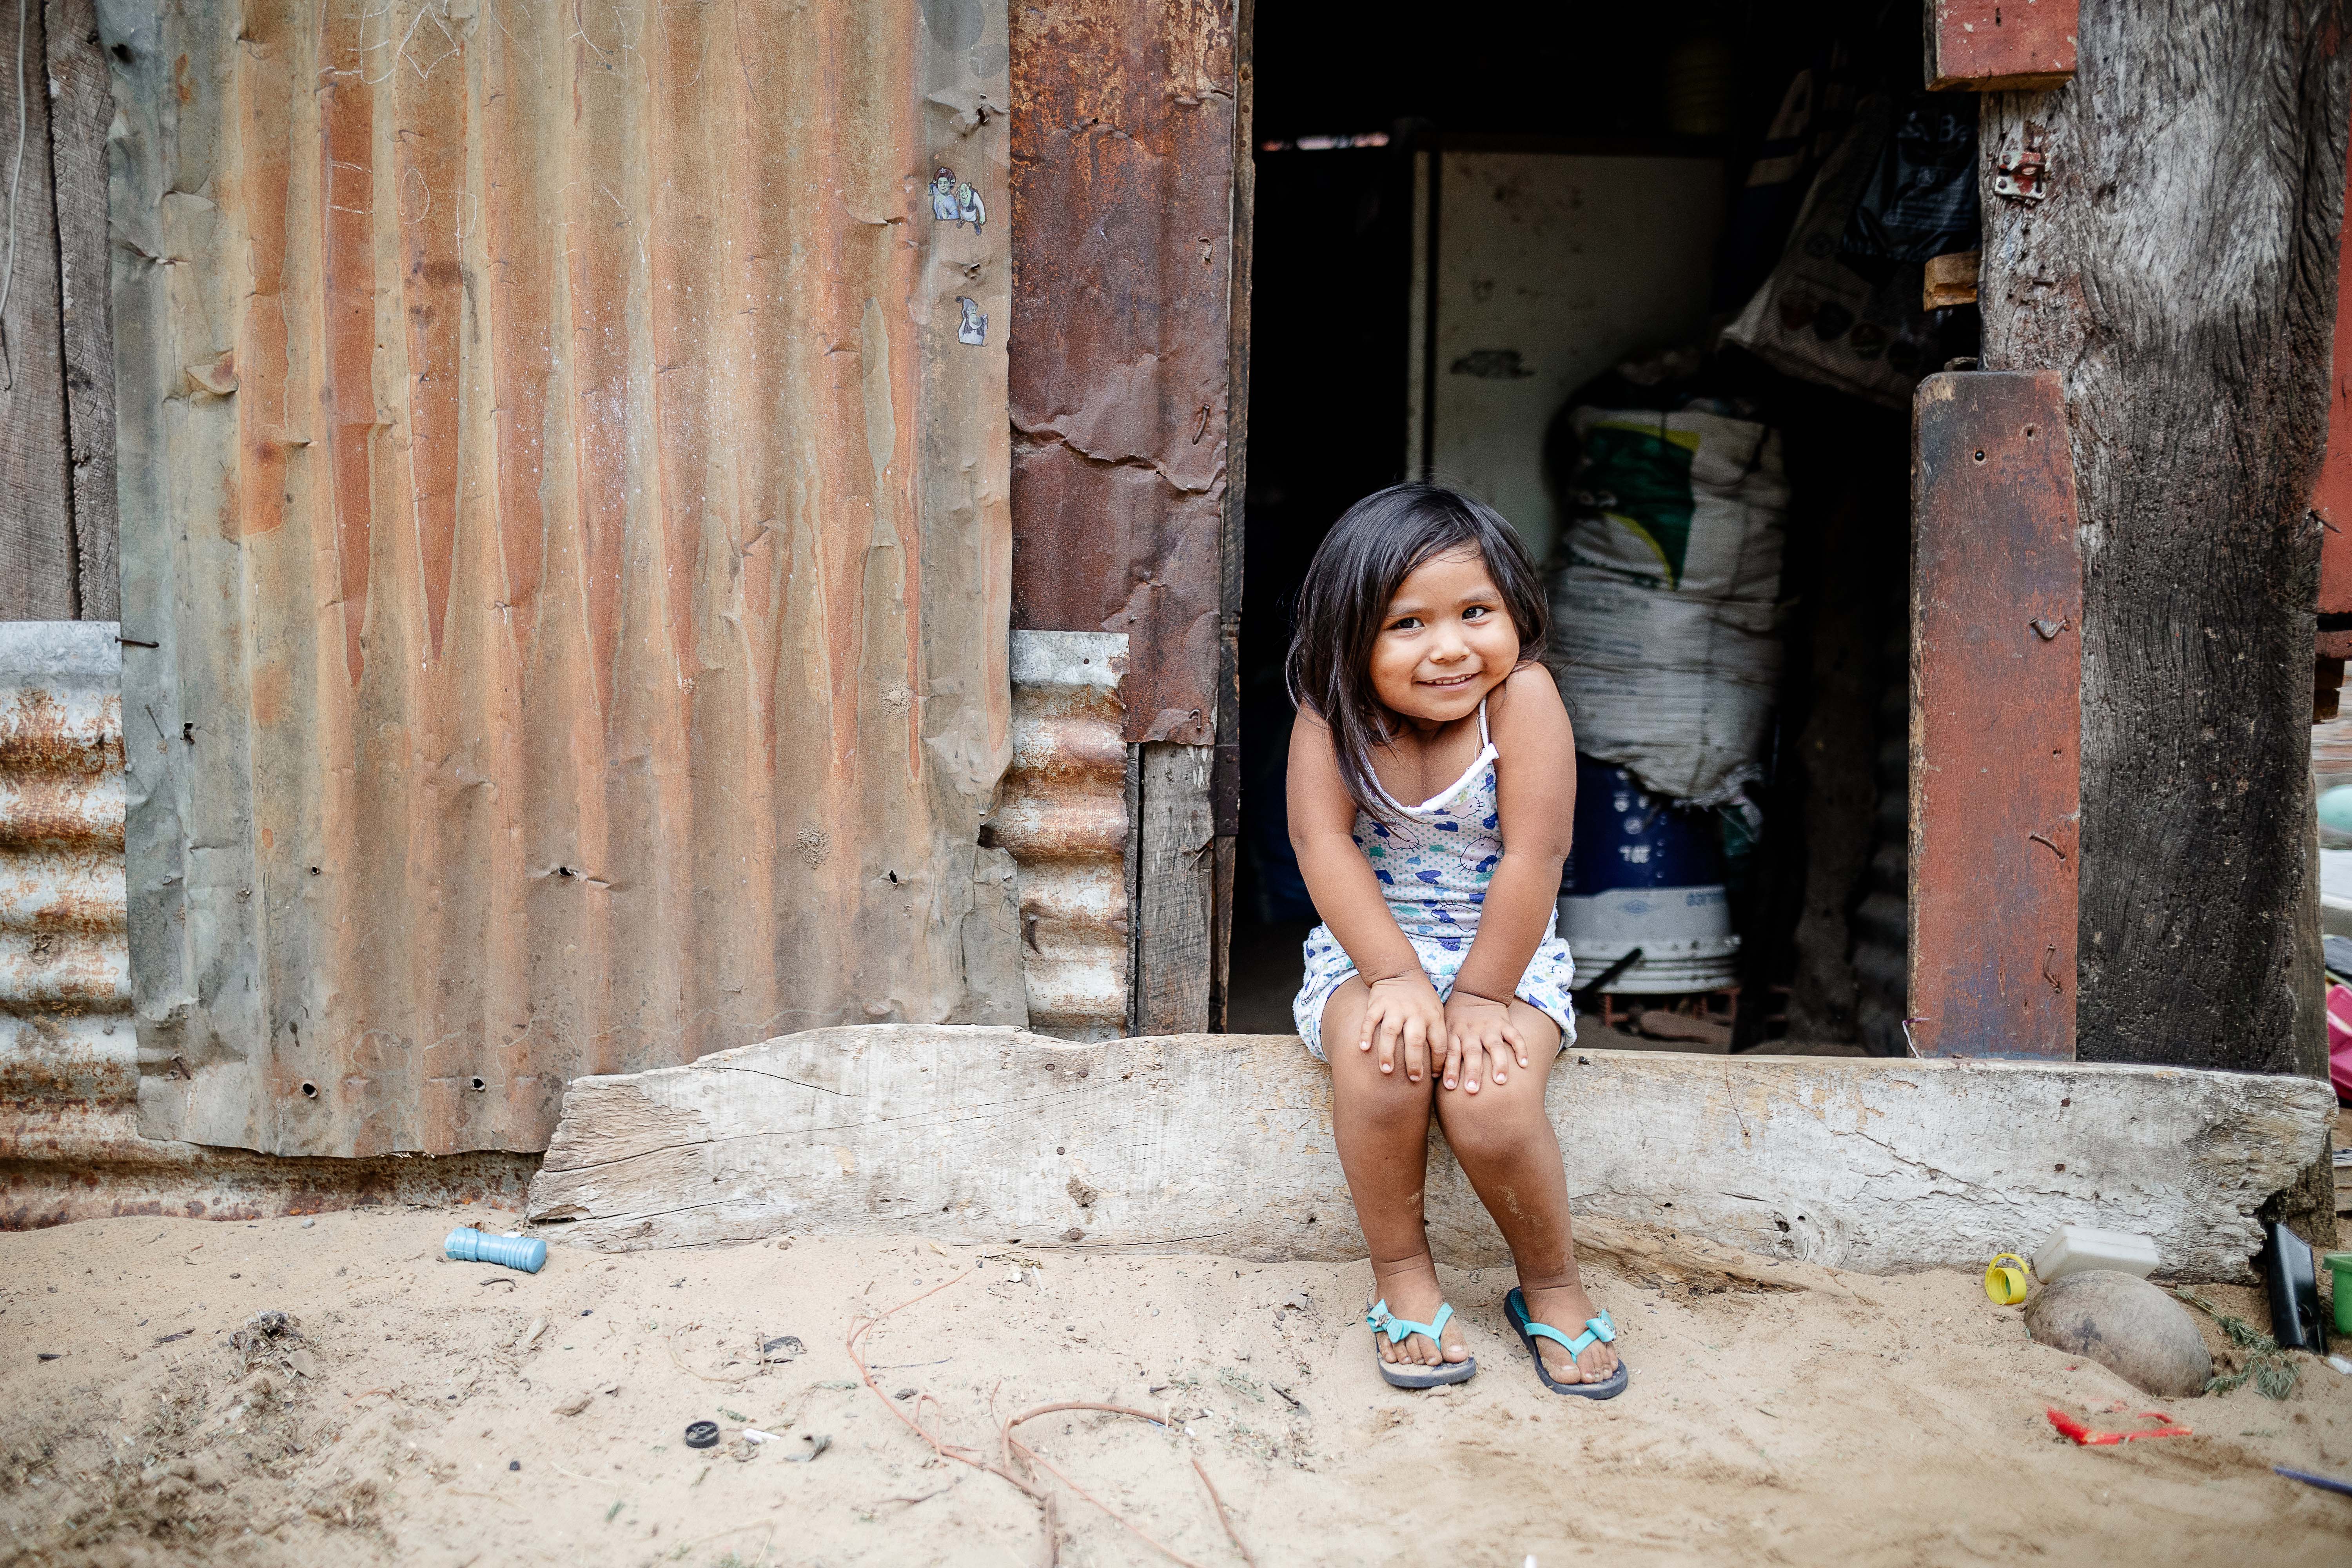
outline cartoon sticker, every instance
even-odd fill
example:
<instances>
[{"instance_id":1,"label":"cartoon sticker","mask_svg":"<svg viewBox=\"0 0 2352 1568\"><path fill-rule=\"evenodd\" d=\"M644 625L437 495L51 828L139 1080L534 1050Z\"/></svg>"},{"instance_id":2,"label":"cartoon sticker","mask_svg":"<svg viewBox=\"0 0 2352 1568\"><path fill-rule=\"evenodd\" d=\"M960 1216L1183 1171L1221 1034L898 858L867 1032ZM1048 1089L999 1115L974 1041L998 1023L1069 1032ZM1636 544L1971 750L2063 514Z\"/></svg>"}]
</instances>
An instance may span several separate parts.
<instances>
[{"instance_id":1,"label":"cartoon sticker","mask_svg":"<svg viewBox=\"0 0 2352 1568\"><path fill-rule=\"evenodd\" d=\"M986 216L985 203L971 183L958 181L950 167L939 166L929 187L931 209L935 220L954 222L959 227L968 221L976 233L983 226Z\"/></svg>"},{"instance_id":2,"label":"cartoon sticker","mask_svg":"<svg viewBox=\"0 0 2352 1568\"><path fill-rule=\"evenodd\" d=\"M986 342L987 319L971 298L959 296L956 300L961 311L957 335L960 342L970 345L984 345Z\"/></svg>"}]
</instances>

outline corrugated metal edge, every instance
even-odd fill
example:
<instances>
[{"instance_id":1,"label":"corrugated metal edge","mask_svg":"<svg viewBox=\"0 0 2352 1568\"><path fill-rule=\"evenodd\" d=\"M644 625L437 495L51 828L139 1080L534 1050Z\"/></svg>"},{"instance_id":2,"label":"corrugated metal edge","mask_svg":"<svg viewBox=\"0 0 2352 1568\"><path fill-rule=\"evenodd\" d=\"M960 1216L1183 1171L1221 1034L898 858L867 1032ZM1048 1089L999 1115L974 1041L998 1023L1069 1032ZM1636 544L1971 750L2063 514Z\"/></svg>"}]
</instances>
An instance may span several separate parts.
<instances>
[{"instance_id":1,"label":"corrugated metal edge","mask_svg":"<svg viewBox=\"0 0 2352 1568\"><path fill-rule=\"evenodd\" d=\"M1126 1032L1129 998L1129 907L1126 864L1130 822L1126 795L1127 750L1120 734L1125 714L1121 696L1129 639L1125 634L1014 631L1011 645L1013 758L984 842L1008 851L1016 864L1027 1005L1033 1030L1063 1038L1090 1041L1118 1037Z\"/></svg>"},{"instance_id":2,"label":"corrugated metal edge","mask_svg":"<svg viewBox=\"0 0 2352 1568\"><path fill-rule=\"evenodd\" d=\"M110 1106L121 1116L135 1100L137 1064L131 1005L123 864L123 759L118 630L112 622L0 622L0 1156L42 1138L92 1106Z\"/></svg>"}]
</instances>

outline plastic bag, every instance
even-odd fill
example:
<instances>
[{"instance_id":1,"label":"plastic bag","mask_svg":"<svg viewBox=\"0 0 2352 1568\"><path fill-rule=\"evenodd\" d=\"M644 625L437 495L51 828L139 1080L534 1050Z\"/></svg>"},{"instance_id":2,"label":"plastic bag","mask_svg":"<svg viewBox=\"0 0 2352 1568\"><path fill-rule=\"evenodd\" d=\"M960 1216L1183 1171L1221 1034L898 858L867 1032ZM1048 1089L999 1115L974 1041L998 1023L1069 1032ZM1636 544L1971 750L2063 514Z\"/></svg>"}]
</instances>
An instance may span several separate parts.
<instances>
[{"instance_id":1,"label":"plastic bag","mask_svg":"<svg viewBox=\"0 0 2352 1568\"><path fill-rule=\"evenodd\" d=\"M1923 263L1937 256L1973 249L1979 243L1980 207L1977 179L1977 114L1973 99L1958 101L1955 94L1922 92L1899 109L1868 181L1845 225L1840 254L1865 274L1885 275L1895 263Z\"/></svg>"}]
</instances>

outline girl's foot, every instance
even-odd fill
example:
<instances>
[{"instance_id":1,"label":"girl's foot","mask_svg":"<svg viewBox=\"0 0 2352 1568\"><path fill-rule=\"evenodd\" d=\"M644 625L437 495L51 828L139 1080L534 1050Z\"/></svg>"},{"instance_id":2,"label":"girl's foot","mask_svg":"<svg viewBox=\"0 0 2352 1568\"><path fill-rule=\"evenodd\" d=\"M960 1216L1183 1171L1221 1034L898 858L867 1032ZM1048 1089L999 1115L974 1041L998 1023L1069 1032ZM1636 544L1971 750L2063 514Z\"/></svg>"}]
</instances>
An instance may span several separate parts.
<instances>
[{"instance_id":1,"label":"girl's foot","mask_svg":"<svg viewBox=\"0 0 2352 1568\"><path fill-rule=\"evenodd\" d=\"M1522 1278L1521 1289L1528 1317L1534 1321L1554 1326L1572 1339L1582 1333L1587 1321L1601 1310L1579 1280L1562 1285L1538 1286ZM1612 1344L1596 1340L1572 1359L1564 1345L1538 1337L1534 1342L1546 1370L1554 1380L1565 1384L1605 1382L1615 1371L1620 1360Z\"/></svg>"},{"instance_id":2,"label":"girl's foot","mask_svg":"<svg viewBox=\"0 0 2352 1568\"><path fill-rule=\"evenodd\" d=\"M1445 1300L1432 1258L1425 1252L1418 1258L1393 1265L1374 1267L1374 1297L1385 1300L1390 1311L1398 1319L1430 1323ZM1381 1360L1391 1364L1427 1366L1465 1362L1469 1356L1456 1316L1444 1325L1440 1343L1433 1345L1424 1334L1409 1334L1403 1341L1392 1342L1385 1333L1373 1335Z\"/></svg>"}]
</instances>

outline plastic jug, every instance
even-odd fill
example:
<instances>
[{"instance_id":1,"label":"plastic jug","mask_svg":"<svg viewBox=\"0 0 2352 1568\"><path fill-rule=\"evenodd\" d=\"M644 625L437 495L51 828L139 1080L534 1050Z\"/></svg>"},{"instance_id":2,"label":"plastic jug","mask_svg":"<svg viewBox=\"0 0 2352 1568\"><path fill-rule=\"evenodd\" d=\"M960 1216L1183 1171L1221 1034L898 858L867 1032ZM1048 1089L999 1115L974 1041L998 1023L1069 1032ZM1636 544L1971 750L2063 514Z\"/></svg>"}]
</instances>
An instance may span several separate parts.
<instances>
[{"instance_id":1,"label":"plastic jug","mask_svg":"<svg viewBox=\"0 0 2352 1568\"><path fill-rule=\"evenodd\" d=\"M2154 1240L2147 1236L2074 1226L2060 1226L2033 1254L2033 1272L2044 1285L2068 1274L2089 1269L2113 1269L2145 1279L2160 1262Z\"/></svg>"}]
</instances>

